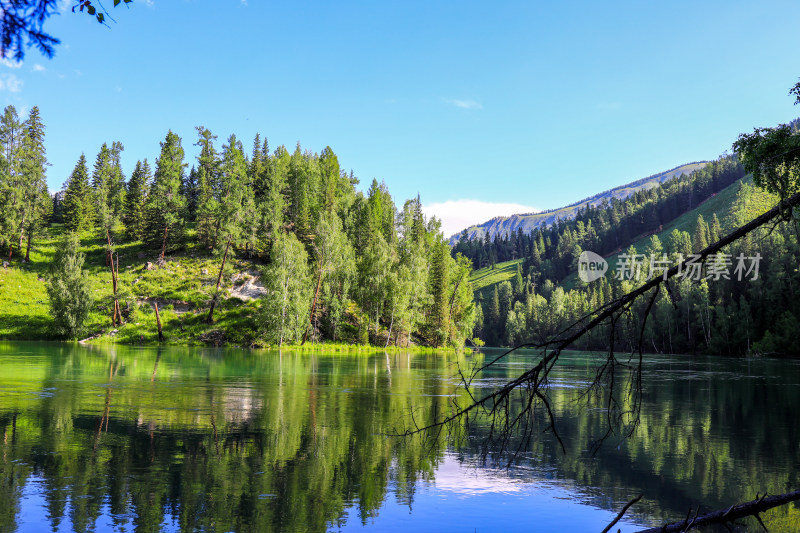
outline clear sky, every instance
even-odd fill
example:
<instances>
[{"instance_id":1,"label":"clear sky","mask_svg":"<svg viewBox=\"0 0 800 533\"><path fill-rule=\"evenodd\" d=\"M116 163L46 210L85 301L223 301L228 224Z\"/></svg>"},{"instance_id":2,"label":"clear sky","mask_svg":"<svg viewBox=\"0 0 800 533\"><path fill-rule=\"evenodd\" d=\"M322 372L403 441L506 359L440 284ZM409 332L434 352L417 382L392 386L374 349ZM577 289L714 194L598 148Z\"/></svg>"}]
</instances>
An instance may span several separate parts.
<instances>
[{"instance_id":1,"label":"clear sky","mask_svg":"<svg viewBox=\"0 0 800 533\"><path fill-rule=\"evenodd\" d=\"M82 151L93 162L101 144L119 139L124 144L123 163L128 176L139 158L155 159L168 128L181 135L190 163L197 154L195 125L205 125L223 141L235 132L249 150L256 131L269 139L270 147L300 145L317 152L330 145L345 169L353 169L365 189L373 177L386 182L398 205L419 193L427 209L444 219L446 234L499 214L559 207L603 190L692 161L713 159L729 148L738 133L791 120L800 114L787 93L800 75L800 1L545 2L393 1L135 0L132 5L111 10L116 22L105 28L87 16L68 12L51 17L45 29L62 40L52 61L29 49L23 65L0 65L0 98L23 113L38 104L46 126L50 190L60 189Z\"/></svg>"}]
</instances>

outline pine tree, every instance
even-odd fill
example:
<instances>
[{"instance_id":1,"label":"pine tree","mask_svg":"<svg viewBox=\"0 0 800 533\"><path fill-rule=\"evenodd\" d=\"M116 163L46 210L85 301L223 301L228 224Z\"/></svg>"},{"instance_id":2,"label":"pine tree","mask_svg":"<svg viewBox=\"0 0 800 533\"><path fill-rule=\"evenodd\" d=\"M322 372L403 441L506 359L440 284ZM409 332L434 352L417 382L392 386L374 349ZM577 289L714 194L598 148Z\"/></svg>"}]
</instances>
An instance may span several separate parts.
<instances>
[{"instance_id":1,"label":"pine tree","mask_svg":"<svg viewBox=\"0 0 800 533\"><path fill-rule=\"evenodd\" d=\"M262 230L261 235L261 243L263 248L269 256L272 245L286 226L286 215L288 208L288 175L291 158L284 146L279 146L275 151L267 168L266 195L259 207Z\"/></svg>"},{"instance_id":2,"label":"pine tree","mask_svg":"<svg viewBox=\"0 0 800 533\"><path fill-rule=\"evenodd\" d=\"M179 193L186 165L183 161L184 153L180 138L170 130L161 144L161 151L156 163L156 167L151 191L147 198L145 233L146 242L152 246L160 245L160 259L163 260L167 250L181 242L183 235L183 216L186 202L184 197Z\"/></svg>"},{"instance_id":3,"label":"pine tree","mask_svg":"<svg viewBox=\"0 0 800 533\"><path fill-rule=\"evenodd\" d=\"M24 134L22 142L21 169L23 188L23 209L20 232L20 241L23 233L27 236L25 262L30 260L31 241L38 230L46 224L51 208L50 199L47 190L45 171L47 165L46 152L44 144L44 126L40 118L38 106L33 106L24 125Z\"/></svg>"},{"instance_id":4,"label":"pine tree","mask_svg":"<svg viewBox=\"0 0 800 533\"><path fill-rule=\"evenodd\" d=\"M694 252L698 252L706 248L709 244L709 231L707 223L704 220L702 214L699 214L697 220L693 240L693 248Z\"/></svg>"},{"instance_id":5,"label":"pine tree","mask_svg":"<svg viewBox=\"0 0 800 533\"><path fill-rule=\"evenodd\" d=\"M722 236L722 230L720 222L716 213L713 214L712 222L709 227L709 244L718 241Z\"/></svg>"},{"instance_id":6,"label":"pine tree","mask_svg":"<svg viewBox=\"0 0 800 533\"><path fill-rule=\"evenodd\" d=\"M127 185L127 192L125 197L124 220L127 235L129 239L135 241L143 239L146 202L152 178L150 168L147 159L143 161L137 161L135 168Z\"/></svg>"},{"instance_id":7,"label":"pine tree","mask_svg":"<svg viewBox=\"0 0 800 533\"><path fill-rule=\"evenodd\" d=\"M217 221L217 193L219 177L219 161L213 142L217 137L212 135L210 131L202 126L197 126L198 142L194 144L201 147L201 151L198 157L197 176L197 196L196 217L197 239L202 246L210 248L215 244Z\"/></svg>"},{"instance_id":8,"label":"pine tree","mask_svg":"<svg viewBox=\"0 0 800 533\"><path fill-rule=\"evenodd\" d=\"M188 174L182 183L180 194L186 199L186 220L189 222L196 222L198 195L198 173L195 166L192 166Z\"/></svg>"},{"instance_id":9,"label":"pine tree","mask_svg":"<svg viewBox=\"0 0 800 533\"><path fill-rule=\"evenodd\" d=\"M14 106L9 105L5 109L3 115L0 119L0 147L2 151L2 167L0 171L0 239L3 245L8 247L8 258L12 256L13 248L21 234L23 225L24 201L25 190L21 164L23 129Z\"/></svg>"},{"instance_id":10,"label":"pine tree","mask_svg":"<svg viewBox=\"0 0 800 533\"><path fill-rule=\"evenodd\" d=\"M235 135L230 135L228 142L224 147L219 183L219 198L217 223L220 247L224 247L223 256L215 291L207 319L209 323L213 323L213 314L217 299L220 284L226 261L231 245L237 245L241 239L249 223L255 219L255 207L252 188L247 185L247 165L240 142L236 139Z\"/></svg>"},{"instance_id":11,"label":"pine tree","mask_svg":"<svg viewBox=\"0 0 800 533\"><path fill-rule=\"evenodd\" d=\"M95 205L89 181L88 171L85 157L82 153L69 179L64 193L63 208L64 224L67 230L77 232L88 230L92 228L95 220Z\"/></svg>"},{"instance_id":12,"label":"pine tree","mask_svg":"<svg viewBox=\"0 0 800 533\"><path fill-rule=\"evenodd\" d=\"M120 142L114 142L111 149L104 142L96 159L92 176L92 187L94 191L96 210L96 219L99 229L100 237L106 240L107 246L106 264L109 264L113 246L112 239L116 226L120 223L123 212L124 198L124 178L120 163L120 153L123 148Z\"/></svg>"},{"instance_id":13,"label":"pine tree","mask_svg":"<svg viewBox=\"0 0 800 533\"><path fill-rule=\"evenodd\" d=\"M319 188L320 198L319 202L325 212L335 212L337 208L337 199L340 176L340 168L338 158L331 148L327 146L320 155L319 162L321 183Z\"/></svg>"}]
</instances>

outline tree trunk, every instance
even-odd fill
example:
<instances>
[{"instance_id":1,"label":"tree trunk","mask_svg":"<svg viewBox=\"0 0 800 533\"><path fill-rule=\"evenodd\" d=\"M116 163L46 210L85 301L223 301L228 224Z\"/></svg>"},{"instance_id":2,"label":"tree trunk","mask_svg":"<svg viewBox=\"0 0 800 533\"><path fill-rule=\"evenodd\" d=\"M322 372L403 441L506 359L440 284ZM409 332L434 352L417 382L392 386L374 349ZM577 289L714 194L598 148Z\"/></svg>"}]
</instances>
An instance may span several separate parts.
<instances>
[{"instance_id":1,"label":"tree trunk","mask_svg":"<svg viewBox=\"0 0 800 533\"><path fill-rule=\"evenodd\" d=\"M121 325L121 315L119 311L119 305L117 297L118 277L118 263L119 259L117 254L117 269L115 272L114 259L113 253L111 255L111 262L112 284L114 300L114 307L112 319L112 323L115 327L119 322Z\"/></svg>"},{"instance_id":2,"label":"tree trunk","mask_svg":"<svg viewBox=\"0 0 800 533\"><path fill-rule=\"evenodd\" d=\"M318 272L318 278L315 293L312 302L311 310L309 318L309 325L305 332L302 340L301 345L304 345L307 339L309 329L313 329L313 319L320 289L323 270L324 253L320 260L320 264Z\"/></svg>"},{"instance_id":3,"label":"tree trunk","mask_svg":"<svg viewBox=\"0 0 800 533\"><path fill-rule=\"evenodd\" d=\"M32 223L29 229L28 235L27 239L26 248L25 262L30 262L30 255L31 243L33 235L33 226Z\"/></svg>"},{"instance_id":4,"label":"tree trunk","mask_svg":"<svg viewBox=\"0 0 800 533\"><path fill-rule=\"evenodd\" d=\"M212 324L213 322L213 314L218 296L218 292L221 281L226 260L231 242L228 238L221 266L216 284L214 296L212 300L211 305L207 319L207 323Z\"/></svg>"},{"instance_id":5,"label":"tree trunk","mask_svg":"<svg viewBox=\"0 0 800 533\"><path fill-rule=\"evenodd\" d=\"M27 215L23 214L22 222L21 222L19 239L18 244L18 251L21 251L23 238L25 231L25 222L26 216Z\"/></svg>"},{"instance_id":6,"label":"tree trunk","mask_svg":"<svg viewBox=\"0 0 800 533\"><path fill-rule=\"evenodd\" d=\"M393 322L395 307L395 305L393 305L392 310L390 322L390 327L388 332L387 339L385 344L385 348L388 347L389 342L391 338L392 330L393 326Z\"/></svg>"},{"instance_id":7,"label":"tree trunk","mask_svg":"<svg viewBox=\"0 0 800 533\"><path fill-rule=\"evenodd\" d=\"M110 262L112 270L112 275L114 268L113 259L112 244L110 236L109 228L106 228L107 243L108 247L106 253L106 267Z\"/></svg>"},{"instance_id":8,"label":"tree trunk","mask_svg":"<svg viewBox=\"0 0 800 533\"><path fill-rule=\"evenodd\" d=\"M155 313L157 321L157 325L159 340L159 342L163 342L164 339L162 330L162 326L157 302L154 302Z\"/></svg>"},{"instance_id":9,"label":"tree trunk","mask_svg":"<svg viewBox=\"0 0 800 533\"><path fill-rule=\"evenodd\" d=\"M162 261L164 260L166 248L168 231L168 225L165 225L165 228L163 238L162 249L160 257Z\"/></svg>"}]
</instances>

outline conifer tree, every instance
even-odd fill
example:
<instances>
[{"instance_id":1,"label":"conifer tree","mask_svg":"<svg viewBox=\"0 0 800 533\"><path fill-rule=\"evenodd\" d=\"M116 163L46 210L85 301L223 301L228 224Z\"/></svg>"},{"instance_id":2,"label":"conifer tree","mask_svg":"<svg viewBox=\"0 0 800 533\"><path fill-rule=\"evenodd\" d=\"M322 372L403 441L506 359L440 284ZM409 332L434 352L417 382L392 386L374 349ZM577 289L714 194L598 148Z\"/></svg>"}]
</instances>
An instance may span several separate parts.
<instances>
[{"instance_id":1,"label":"conifer tree","mask_svg":"<svg viewBox=\"0 0 800 533\"><path fill-rule=\"evenodd\" d=\"M195 166L192 166L188 174L182 182L180 194L186 199L186 212L185 217L188 222L196 222L198 195L198 173Z\"/></svg>"},{"instance_id":2,"label":"conifer tree","mask_svg":"<svg viewBox=\"0 0 800 533\"><path fill-rule=\"evenodd\" d=\"M10 105L5 108L3 115L0 119L0 149L2 149L2 167L0 171L0 237L3 243L8 249L8 258L12 256L13 248L21 234L23 225L24 202L25 190L21 166L22 160L21 155L22 149L23 129L14 106Z\"/></svg>"},{"instance_id":3,"label":"conifer tree","mask_svg":"<svg viewBox=\"0 0 800 533\"><path fill-rule=\"evenodd\" d=\"M23 233L27 235L27 241L25 261L30 261L31 242L36 232L46 224L51 207L50 199L47 190L45 171L47 165L46 152L44 144L44 126L41 120L38 107L34 106L31 110L24 126L21 155L21 173L23 188L23 209L21 221L20 241Z\"/></svg>"},{"instance_id":4,"label":"conifer tree","mask_svg":"<svg viewBox=\"0 0 800 533\"><path fill-rule=\"evenodd\" d=\"M105 239L107 244L106 253L106 265L110 263L113 245L112 239L116 226L120 223L123 212L124 198L124 178L120 163L120 153L123 148L120 142L114 142L111 149L104 142L96 159L92 176L92 187L94 191L96 210L96 219L101 238Z\"/></svg>"},{"instance_id":5,"label":"conifer tree","mask_svg":"<svg viewBox=\"0 0 800 533\"><path fill-rule=\"evenodd\" d=\"M709 227L709 243L715 242L722 237L722 230L720 222L718 217L716 213L713 213L712 221Z\"/></svg>"},{"instance_id":6,"label":"conifer tree","mask_svg":"<svg viewBox=\"0 0 800 533\"><path fill-rule=\"evenodd\" d=\"M143 161L137 161L135 168L127 185L127 192L125 197L124 220L127 235L130 240L142 240L144 231L145 211L147 198L152 178L150 168L147 159Z\"/></svg>"},{"instance_id":7,"label":"conifer tree","mask_svg":"<svg viewBox=\"0 0 800 533\"><path fill-rule=\"evenodd\" d=\"M284 146L279 146L275 151L266 169L267 174L266 185L266 195L259 207L262 231L261 236L262 246L269 256L273 244L285 227L288 207L288 176L291 157Z\"/></svg>"},{"instance_id":8,"label":"conifer tree","mask_svg":"<svg viewBox=\"0 0 800 533\"><path fill-rule=\"evenodd\" d=\"M217 138L206 128L202 126L196 126L199 138L195 145L202 148L198 157L197 176L197 186L196 225L198 242L203 246L209 248L214 246L216 237L217 217L217 193L219 177L219 167L220 163L213 142Z\"/></svg>"},{"instance_id":9,"label":"conifer tree","mask_svg":"<svg viewBox=\"0 0 800 533\"><path fill-rule=\"evenodd\" d=\"M95 220L95 205L91 188L89 184L89 176L85 157L82 153L68 181L64 194L63 207L64 224L68 231L77 232L88 230L92 228Z\"/></svg>"},{"instance_id":10,"label":"conifer tree","mask_svg":"<svg viewBox=\"0 0 800 533\"><path fill-rule=\"evenodd\" d=\"M170 130L161 144L161 151L157 160L152 187L147 199L145 234L146 242L151 245L160 245L160 259L163 260L166 253L169 248L181 242L183 235L183 216L186 202L184 197L180 194L180 189L186 164L183 160L184 154L180 138Z\"/></svg>"},{"instance_id":11,"label":"conifer tree","mask_svg":"<svg viewBox=\"0 0 800 533\"><path fill-rule=\"evenodd\" d=\"M255 219L255 207L252 188L247 186L247 165L240 142L236 139L235 135L230 135L228 144L224 146L223 159L219 179L219 196L217 222L220 247L224 248L222 261L213 298L207 319L209 323L213 323L213 315L217 299L220 284L226 261L231 245L238 244L248 223Z\"/></svg>"},{"instance_id":12,"label":"conifer tree","mask_svg":"<svg viewBox=\"0 0 800 533\"><path fill-rule=\"evenodd\" d=\"M709 231L707 223L704 220L702 214L699 214L697 220L693 240L693 251L698 252L709 246Z\"/></svg>"}]
</instances>

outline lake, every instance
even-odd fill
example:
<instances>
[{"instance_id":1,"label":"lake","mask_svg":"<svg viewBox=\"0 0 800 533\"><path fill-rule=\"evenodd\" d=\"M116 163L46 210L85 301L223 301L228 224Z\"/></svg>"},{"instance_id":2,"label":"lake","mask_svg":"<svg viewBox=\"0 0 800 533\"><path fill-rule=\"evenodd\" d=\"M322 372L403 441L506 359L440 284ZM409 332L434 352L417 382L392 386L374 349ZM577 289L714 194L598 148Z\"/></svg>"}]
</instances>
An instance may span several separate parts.
<instances>
[{"instance_id":1,"label":"lake","mask_svg":"<svg viewBox=\"0 0 800 533\"><path fill-rule=\"evenodd\" d=\"M476 421L467 431L435 439L387 437L446 410L453 400L466 400L456 369L469 367L484 355L412 354L333 355L236 349L101 347L51 343L0 343L0 431L3 435L0 492L0 531L538 531L601 531L629 499L645 493L619 526L625 532L684 518L691 505L709 511L754 498L757 492L781 493L800 488L800 425L795 411L800 403L800 365L797 361L650 355L644 358L641 422L630 440L612 435L593 456L588 445L605 431L605 415L596 398L580 396L602 354L570 353L562 356L553 375L550 394L557 426L568 451L564 454L550 432L536 434L512 460L489 452L484 458L487 424ZM536 354L522 352L484 372L476 382L477 389L495 386L531 365ZM800 530L800 510L790 505L769 512L765 521L778 530Z\"/></svg>"}]
</instances>

